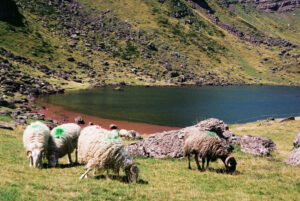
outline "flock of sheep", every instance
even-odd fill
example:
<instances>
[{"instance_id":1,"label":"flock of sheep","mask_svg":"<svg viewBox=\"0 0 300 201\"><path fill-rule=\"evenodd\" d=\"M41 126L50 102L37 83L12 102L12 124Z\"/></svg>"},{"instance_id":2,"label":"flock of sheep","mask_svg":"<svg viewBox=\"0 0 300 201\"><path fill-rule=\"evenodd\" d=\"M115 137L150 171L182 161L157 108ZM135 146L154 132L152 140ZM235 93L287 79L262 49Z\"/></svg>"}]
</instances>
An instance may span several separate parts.
<instances>
[{"instance_id":1,"label":"flock of sheep","mask_svg":"<svg viewBox=\"0 0 300 201\"><path fill-rule=\"evenodd\" d=\"M37 121L29 125L25 130L23 136L23 141L30 163L29 165L35 168L42 168L42 160L45 156L48 161L48 166L53 167L58 166L58 159L68 155L69 163L72 164L71 153L76 149L76 156L75 163L85 164L85 171L80 177L80 179L87 178L89 171L93 170L94 176L98 171L111 170L118 175L121 168L124 171L128 182L137 181L138 179L139 169L132 158L129 155L117 130L107 130L95 125L88 126L81 130L81 127L76 124L72 123L63 124L50 130L44 123ZM230 155L231 151L231 147L226 147L220 138L214 132L200 131L196 129L188 131L185 135L183 149L184 151L184 156L188 158L189 168L191 170L190 159L191 155L194 155L197 166L199 170L204 170L205 159L208 167L210 161L214 161L220 158L224 163L226 168L230 173L236 170L236 160ZM202 169L199 163L200 159L202 162Z\"/></svg>"}]
</instances>

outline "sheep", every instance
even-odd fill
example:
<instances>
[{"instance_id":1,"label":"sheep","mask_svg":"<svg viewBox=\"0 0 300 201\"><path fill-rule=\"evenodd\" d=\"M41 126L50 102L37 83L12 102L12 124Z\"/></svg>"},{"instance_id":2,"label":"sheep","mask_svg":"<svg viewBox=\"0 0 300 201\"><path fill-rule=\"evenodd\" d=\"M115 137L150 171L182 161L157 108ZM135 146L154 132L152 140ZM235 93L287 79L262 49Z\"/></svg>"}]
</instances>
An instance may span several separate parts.
<instances>
[{"instance_id":1,"label":"sheep","mask_svg":"<svg viewBox=\"0 0 300 201\"><path fill-rule=\"evenodd\" d=\"M88 126L82 130L81 134L78 140L78 158L80 163L86 164L85 169L87 170L81 175L80 179L87 178L87 175L90 170L94 169L94 176L97 170L107 170L107 172L112 169L115 173L119 174L120 167L124 170L128 182L136 181L137 182L139 170L133 159L130 157L125 149L123 142L116 132L111 132L96 126Z\"/></svg>"},{"instance_id":2,"label":"sheep","mask_svg":"<svg viewBox=\"0 0 300 201\"><path fill-rule=\"evenodd\" d=\"M225 165L226 169L230 172L234 172L236 168L236 162L235 158L230 155L231 150L225 147L221 140L215 133L206 131L201 131L197 129L191 129L185 134L184 141L184 148L183 146L184 157L188 157L188 168L191 169L190 158L191 154L194 154L195 159L198 170L205 170L204 166L205 162L205 159L207 159L207 164L206 168L208 168L210 161L214 161L220 158ZM199 163L199 158L203 159L202 160L202 168Z\"/></svg>"},{"instance_id":3,"label":"sheep","mask_svg":"<svg viewBox=\"0 0 300 201\"><path fill-rule=\"evenodd\" d=\"M42 158L45 151L47 150L48 146L48 141L50 136L50 132L49 128L45 124L38 121L33 123L32 122L29 126L28 125L24 131L23 136L23 143L25 148L27 152L27 157L28 157L30 161L29 166L31 167L38 168L42 168Z\"/></svg>"},{"instance_id":4,"label":"sheep","mask_svg":"<svg viewBox=\"0 0 300 201\"><path fill-rule=\"evenodd\" d=\"M58 158L63 158L67 153L70 165L74 164L73 163L71 158L71 154L76 148L75 154L76 158L75 160L75 164L79 163L78 162L77 151L77 146L78 138L80 134L81 128L80 126L74 123L66 123L68 124L63 124L52 129L50 135L49 145L47 154L48 162L50 167L54 167L58 165Z\"/></svg>"}]
</instances>

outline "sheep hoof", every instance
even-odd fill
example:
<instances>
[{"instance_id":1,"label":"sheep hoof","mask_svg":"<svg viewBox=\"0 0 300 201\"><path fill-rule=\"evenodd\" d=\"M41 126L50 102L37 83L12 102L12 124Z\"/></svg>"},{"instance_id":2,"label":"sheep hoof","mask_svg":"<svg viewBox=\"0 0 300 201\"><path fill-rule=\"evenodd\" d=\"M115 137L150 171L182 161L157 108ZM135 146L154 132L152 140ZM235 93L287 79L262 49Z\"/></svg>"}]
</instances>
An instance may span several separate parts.
<instances>
[{"instance_id":1,"label":"sheep hoof","mask_svg":"<svg viewBox=\"0 0 300 201\"><path fill-rule=\"evenodd\" d=\"M81 175L80 180L85 179L89 178L88 177L87 175Z\"/></svg>"}]
</instances>

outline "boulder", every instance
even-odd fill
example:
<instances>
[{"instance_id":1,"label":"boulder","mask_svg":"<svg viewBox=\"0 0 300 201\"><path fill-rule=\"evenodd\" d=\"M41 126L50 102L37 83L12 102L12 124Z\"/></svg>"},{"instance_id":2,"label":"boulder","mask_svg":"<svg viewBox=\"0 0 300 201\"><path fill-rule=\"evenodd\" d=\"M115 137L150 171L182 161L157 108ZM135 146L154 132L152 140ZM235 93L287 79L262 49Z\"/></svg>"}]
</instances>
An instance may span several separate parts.
<instances>
[{"instance_id":1,"label":"boulder","mask_svg":"<svg viewBox=\"0 0 300 201\"><path fill-rule=\"evenodd\" d=\"M110 124L109 128L112 129L117 129L118 128L117 125L113 124Z\"/></svg>"},{"instance_id":2,"label":"boulder","mask_svg":"<svg viewBox=\"0 0 300 201\"><path fill-rule=\"evenodd\" d=\"M271 139L264 137L259 137L261 136L255 137L253 137L249 135L244 135L241 139L240 141L241 149L242 152L256 155L265 156L269 156L271 152L272 151L276 150L276 145Z\"/></svg>"},{"instance_id":3,"label":"boulder","mask_svg":"<svg viewBox=\"0 0 300 201\"><path fill-rule=\"evenodd\" d=\"M287 117L289 118L285 118L279 121L281 123L282 122L295 120L295 117Z\"/></svg>"},{"instance_id":4,"label":"boulder","mask_svg":"<svg viewBox=\"0 0 300 201\"><path fill-rule=\"evenodd\" d=\"M285 162L288 164L294 166L300 165L300 148L296 148L292 150L290 154L289 159Z\"/></svg>"},{"instance_id":5,"label":"boulder","mask_svg":"<svg viewBox=\"0 0 300 201\"><path fill-rule=\"evenodd\" d=\"M13 130L13 128L11 126L4 122L0 122L0 129L4 129Z\"/></svg>"},{"instance_id":6,"label":"boulder","mask_svg":"<svg viewBox=\"0 0 300 201\"><path fill-rule=\"evenodd\" d=\"M293 141L293 144L295 148L299 148L300 146L300 131L295 137Z\"/></svg>"},{"instance_id":7,"label":"boulder","mask_svg":"<svg viewBox=\"0 0 300 201\"><path fill-rule=\"evenodd\" d=\"M124 91L124 89L120 87L116 87L115 89L114 87L114 91Z\"/></svg>"},{"instance_id":8,"label":"boulder","mask_svg":"<svg viewBox=\"0 0 300 201\"><path fill-rule=\"evenodd\" d=\"M187 131L191 129L196 129L209 131L216 132L220 138L229 143L228 139L236 139L236 136L231 132L224 132L228 131L228 127L223 121L213 118L209 118L211 119L204 120L193 126L184 128L179 130L174 130L150 135L149 138L136 142L132 143L127 146L127 149L130 155L134 156L138 156L158 158L165 158L169 157L176 158L183 158L183 142L184 136Z\"/></svg>"},{"instance_id":9,"label":"boulder","mask_svg":"<svg viewBox=\"0 0 300 201\"><path fill-rule=\"evenodd\" d=\"M5 100L1 100L0 98L0 106L7 107L9 105L8 101Z\"/></svg>"},{"instance_id":10,"label":"boulder","mask_svg":"<svg viewBox=\"0 0 300 201\"><path fill-rule=\"evenodd\" d=\"M82 117L80 116L79 116L74 119L75 121L75 123L80 124L85 124L85 123Z\"/></svg>"}]
</instances>

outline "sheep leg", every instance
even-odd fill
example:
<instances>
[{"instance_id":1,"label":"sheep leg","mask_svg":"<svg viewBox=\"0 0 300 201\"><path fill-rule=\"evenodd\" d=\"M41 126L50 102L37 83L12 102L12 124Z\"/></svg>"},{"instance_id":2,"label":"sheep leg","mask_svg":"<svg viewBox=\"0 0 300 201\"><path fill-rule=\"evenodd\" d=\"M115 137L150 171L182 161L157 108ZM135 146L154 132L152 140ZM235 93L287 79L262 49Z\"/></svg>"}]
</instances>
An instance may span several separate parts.
<instances>
[{"instance_id":1,"label":"sheep leg","mask_svg":"<svg viewBox=\"0 0 300 201\"><path fill-rule=\"evenodd\" d=\"M201 169L198 158L198 154L195 154L195 159L198 170L202 170Z\"/></svg>"},{"instance_id":2,"label":"sheep leg","mask_svg":"<svg viewBox=\"0 0 300 201\"><path fill-rule=\"evenodd\" d=\"M32 167L33 165L33 161L32 157L29 157L30 163L29 162L29 167Z\"/></svg>"},{"instance_id":3,"label":"sheep leg","mask_svg":"<svg viewBox=\"0 0 300 201\"><path fill-rule=\"evenodd\" d=\"M88 168L87 169L85 173L81 175L80 180L84 179L82 178L87 178L87 176L88 172L92 169Z\"/></svg>"},{"instance_id":4,"label":"sheep leg","mask_svg":"<svg viewBox=\"0 0 300 201\"><path fill-rule=\"evenodd\" d=\"M109 170L107 170L106 173L106 179L110 179L109 176Z\"/></svg>"},{"instance_id":5,"label":"sheep leg","mask_svg":"<svg viewBox=\"0 0 300 201\"><path fill-rule=\"evenodd\" d=\"M75 154L75 164L78 164L78 151L76 147Z\"/></svg>"},{"instance_id":6,"label":"sheep leg","mask_svg":"<svg viewBox=\"0 0 300 201\"><path fill-rule=\"evenodd\" d=\"M93 174L93 176L96 176L97 171L95 167L94 169Z\"/></svg>"},{"instance_id":7,"label":"sheep leg","mask_svg":"<svg viewBox=\"0 0 300 201\"><path fill-rule=\"evenodd\" d=\"M73 163L71 157L71 153L68 153L68 157L70 165L74 164Z\"/></svg>"},{"instance_id":8,"label":"sheep leg","mask_svg":"<svg viewBox=\"0 0 300 201\"><path fill-rule=\"evenodd\" d=\"M190 155L189 154L187 155L188 159L188 169L191 169L190 159Z\"/></svg>"},{"instance_id":9,"label":"sheep leg","mask_svg":"<svg viewBox=\"0 0 300 201\"><path fill-rule=\"evenodd\" d=\"M208 169L210 160L211 159L207 158L207 164L206 168Z\"/></svg>"},{"instance_id":10,"label":"sheep leg","mask_svg":"<svg viewBox=\"0 0 300 201\"><path fill-rule=\"evenodd\" d=\"M202 158L202 171L205 171L205 158Z\"/></svg>"}]
</instances>

